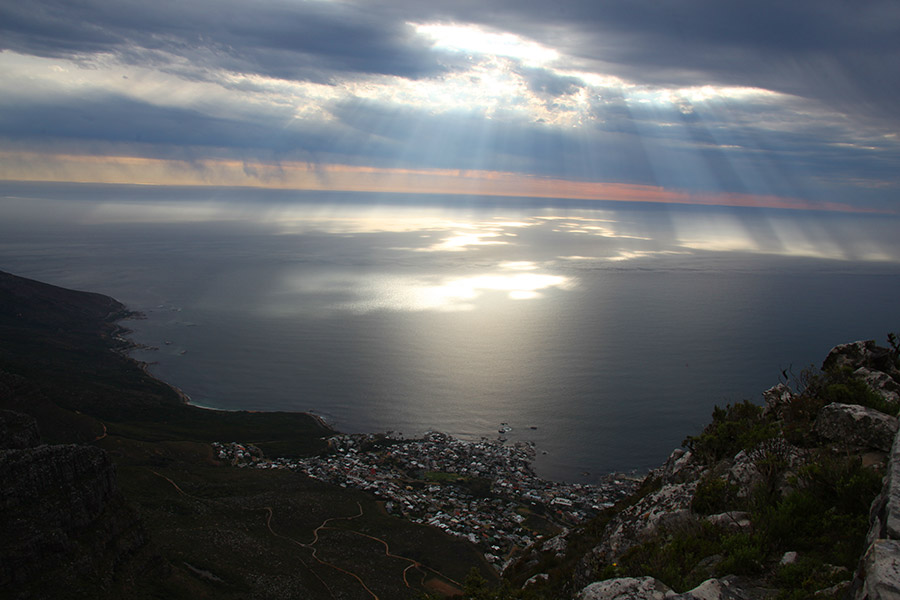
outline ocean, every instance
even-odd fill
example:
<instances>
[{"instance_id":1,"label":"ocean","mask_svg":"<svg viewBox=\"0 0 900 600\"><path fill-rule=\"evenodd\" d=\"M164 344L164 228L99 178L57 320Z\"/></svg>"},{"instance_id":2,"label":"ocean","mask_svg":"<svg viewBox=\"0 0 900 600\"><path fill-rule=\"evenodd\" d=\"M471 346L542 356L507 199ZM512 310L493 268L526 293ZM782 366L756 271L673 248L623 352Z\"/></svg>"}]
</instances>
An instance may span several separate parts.
<instances>
[{"instance_id":1,"label":"ocean","mask_svg":"<svg viewBox=\"0 0 900 600\"><path fill-rule=\"evenodd\" d=\"M592 482L612 471L642 471L659 464L687 435L699 433L715 405L761 399L761 391L820 363L832 345L859 339L884 341L888 332L900 330L900 226L895 216L493 198L461 198L273 191L4 183L0 187L0 269L53 284L109 294L146 317L125 322L135 342L148 347L133 353L158 377L184 390L197 405L225 409L313 411L342 432L395 431L411 436L433 429L465 439L504 437L536 443L538 474L558 480Z\"/></svg>"}]
</instances>

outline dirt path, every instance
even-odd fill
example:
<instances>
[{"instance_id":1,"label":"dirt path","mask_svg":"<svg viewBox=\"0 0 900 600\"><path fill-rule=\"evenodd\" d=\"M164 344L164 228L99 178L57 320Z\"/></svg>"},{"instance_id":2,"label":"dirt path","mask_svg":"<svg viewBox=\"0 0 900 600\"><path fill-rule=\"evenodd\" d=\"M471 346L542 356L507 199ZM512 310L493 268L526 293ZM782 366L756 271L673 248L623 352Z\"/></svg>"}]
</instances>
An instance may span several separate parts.
<instances>
[{"instance_id":1,"label":"dirt path","mask_svg":"<svg viewBox=\"0 0 900 600\"><path fill-rule=\"evenodd\" d=\"M320 558L316 546L320 540L319 534L323 530L343 531L369 539L379 543L384 547L385 557L398 559L410 563L402 572L402 578L406 587L412 589L407 573L414 568L422 572L422 581L419 585L423 585L428 572L432 573L442 580L461 589L462 584L436 570L429 567L414 559L391 553L389 543L383 539L350 529L328 526L333 521L349 521L362 517L364 513L361 503L357 501L358 513L350 516L338 517L329 517L313 530L313 539L309 544L277 532L272 526L272 521L274 514L272 507L266 506L259 509L244 509L248 510L262 510L266 512L266 528L274 536L311 551L312 557L320 564L340 572L354 579L375 600L380 600L379 596L371 589L359 575ZM179 494L197 501L219 504L223 504L215 500L196 497L184 491L170 478L155 471L151 470L153 474L167 481ZM319 580L331 596L335 598L334 593L324 580L303 560L299 559L302 565Z\"/></svg>"}]
</instances>

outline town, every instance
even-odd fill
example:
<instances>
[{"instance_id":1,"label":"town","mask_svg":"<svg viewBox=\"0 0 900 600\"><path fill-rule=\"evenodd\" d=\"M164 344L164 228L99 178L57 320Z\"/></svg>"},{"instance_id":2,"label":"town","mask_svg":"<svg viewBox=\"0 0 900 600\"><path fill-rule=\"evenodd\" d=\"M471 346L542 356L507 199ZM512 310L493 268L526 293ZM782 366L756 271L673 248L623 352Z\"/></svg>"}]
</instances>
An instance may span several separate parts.
<instances>
[{"instance_id":1,"label":"town","mask_svg":"<svg viewBox=\"0 0 900 600\"><path fill-rule=\"evenodd\" d=\"M542 479L534 473L531 463L535 455L534 444L527 442L506 443L503 439L472 442L459 440L449 435L432 431L419 438L404 438L390 434L339 434L328 439L328 451L318 456L298 459L266 458L256 446L234 442L213 444L218 457L237 467L271 469L293 469L323 481L367 491L381 499L389 513L440 528L449 534L465 538L482 547L488 561L500 571L517 549L523 549L543 538L552 536L591 517L634 491L638 482L637 477L620 474L609 475L598 484L564 483Z\"/></svg>"}]
</instances>

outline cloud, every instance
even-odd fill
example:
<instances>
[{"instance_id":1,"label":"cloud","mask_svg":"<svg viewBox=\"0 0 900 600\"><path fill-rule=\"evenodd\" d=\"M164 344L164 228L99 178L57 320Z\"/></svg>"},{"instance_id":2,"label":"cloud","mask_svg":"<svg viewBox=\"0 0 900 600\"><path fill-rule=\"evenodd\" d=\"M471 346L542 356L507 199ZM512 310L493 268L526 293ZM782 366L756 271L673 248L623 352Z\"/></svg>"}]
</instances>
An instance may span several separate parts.
<instances>
[{"instance_id":1,"label":"cloud","mask_svg":"<svg viewBox=\"0 0 900 600\"><path fill-rule=\"evenodd\" d=\"M896 106L900 79L892 75L900 58L900 6L883 0L856 5L830 0L787 3L697 0L668 4L637 0L542 2L523 0L416 2L411 0L309 1L266 0L250 4L234 0L163 3L36 0L28 3L0 0L0 70L5 90L0 102L0 148L10 152L48 152L153 158L199 165L212 161L240 161L248 178L277 181L279 163L306 162L325 179L332 164L376 169L498 172L584 184L613 183L657 187L694 196L738 194L841 203L848 199L883 209L892 205L900 184L900 120Z\"/></svg>"},{"instance_id":2,"label":"cloud","mask_svg":"<svg viewBox=\"0 0 900 600\"><path fill-rule=\"evenodd\" d=\"M114 2L91 0L77 3L37 0L27 3L0 3L0 48L37 56L87 59L96 54L109 54L128 64L176 67L184 60L192 69L233 71L289 79L331 81L336 73L386 74L414 78L445 72L448 68L439 61L440 56L403 21L385 18L380 12L333 2L261 2L250 6L238 0L200 0L189 2L160 4L126 0Z\"/></svg>"}]
</instances>

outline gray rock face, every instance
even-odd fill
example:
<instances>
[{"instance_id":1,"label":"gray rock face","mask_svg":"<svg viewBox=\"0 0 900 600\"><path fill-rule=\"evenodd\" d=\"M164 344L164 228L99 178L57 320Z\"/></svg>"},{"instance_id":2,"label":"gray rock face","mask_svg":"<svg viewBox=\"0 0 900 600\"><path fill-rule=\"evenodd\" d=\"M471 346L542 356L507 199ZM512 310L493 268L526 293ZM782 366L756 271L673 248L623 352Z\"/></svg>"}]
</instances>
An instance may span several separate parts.
<instances>
[{"instance_id":1,"label":"gray rock face","mask_svg":"<svg viewBox=\"0 0 900 600\"><path fill-rule=\"evenodd\" d=\"M671 595L667 600L752 600L757 596L749 590L743 589L738 585L732 577L728 577L721 579L710 579L702 583L695 588L683 594Z\"/></svg>"},{"instance_id":2,"label":"gray rock face","mask_svg":"<svg viewBox=\"0 0 900 600\"><path fill-rule=\"evenodd\" d=\"M672 589L653 577L644 577L632 578L622 578L610 579L593 583L583 589L578 596L578 600L664 600L672 594Z\"/></svg>"},{"instance_id":3,"label":"gray rock face","mask_svg":"<svg viewBox=\"0 0 900 600\"><path fill-rule=\"evenodd\" d=\"M690 519L690 504L698 484L698 479L693 481L665 485L615 516L607 527L602 543L593 550L595 556L608 562L612 562L630 548L642 542L662 525L671 524L681 519Z\"/></svg>"},{"instance_id":4,"label":"gray rock face","mask_svg":"<svg viewBox=\"0 0 900 600\"><path fill-rule=\"evenodd\" d=\"M650 577L639 577L637 578L616 578L593 583L583 589L579 595L577 600L755 600L759 595L736 584L735 578L709 579L688 592L677 594L657 579Z\"/></svg>"},{"instance_id":5,"label":"gray rock face","mask_svg":"<svg viewBox=\"0 0 900 600\"><path fill-rule=\"evenodd\" d=\"M562 533L546 541L543 546L543 550L547 552L553 552L556 558L564 558L568 543L566 536L569 530L564 530Z\"/></svg>"},{"instance_id":6,"label":"gray rock face","mask_svg":"<svg viewBox=\"0 0 900 600\"><path fill-rule=\"evenodd\" d=\"M692 479L696 479L701 467L694 460L692 452L681 448L677 448L670 455L664 464L660 467L650 472L649 477L661 480L665 484L680 483Z\"/></svg>"},{"instance_id":7,"label":"gray rock face","mask_svg":"<svg viewBox=\"0 0 900 600\"><path fill-rule=\"evenodd\" d=\"M769 458L776 458L786 466L776 482L777 489L781 492L786 491L790 484L790 476L797 467L803 463L805 451L794 446L781 437L762 442L748 451L741 451L734 457L732 463L725 476L728 481L738 486L737 496L743 498L749 497L755 487L764 482L765 476L760 470L759 465Z\"/></svg>"},{"instance_id":8,"label":"gray rock face","mask_svg":"<svg viewBox=\"0 0 900 600\"><path fill-rule=\"evenodd\" d=\"M854 596L855 600L895 600L900 598L900 541L882 539L874 542L869 548L863 560L863 570L865 577L862 581Z\"/></svg>"},{"instance_id":9,"label":"gray rock face","mask_svg":"<svg viewBox=\"0 0 900 600\"><path fill-rule=\"evenodd\" d=\"M888 452L893 444L893 439L898 429L898 422L896 418L867 407L837 403L832 403L822 408L817 417L814 427L816 434L826 441L837 443L847 447L875 449Z\"/></svg>"},{"instance_id":10,"label":"gray rock face","mask_svg":"<svg viewBox=\"0 0 900 600\"><path fill-rule=\"evenodd\" d=\"M763 398L765 402L765 407L764 411L766 415L772 415L776 418L782 418L785 410L794 399L794 394L790 388L782 383L780 383L763 392Z\"/></svg>"},{"instance_id":11,"label":"gray rock face","mask_svg":"<svg viewBox=\"0 0 900 600\"><path fill-rule=\"evenodd\" d=\"M877 346L874 340L864 340L835 346L829 353L823 362L822 370L826 371L848 367L854 370L864 367L894 375L898 371L891 361L890 352L887 348Z\"/></svg>"},{"instance_id":12,"label":"gray rock face","mask_svg":"<svg viewBox=\"0 0 900 600\"><path fill-rule=\"evenodd\" d=\"M867 538L867 545L871 545L876 539L895 539L900 540L900 436L896 436L893 444L881 493L873 502L870 511L870 527Z\"/></svg>"},{"instance_id":13,"label":"gray rock face","mask_svg":"<svg viewBox=\"0 0 900 600\"><path fill-rule=\"evenodd\" d=\"M854 375L864 381L872 390L878 394L889 404L893 407L895 417L898 409L900 409L900 384L887 374L883 372L870 369L866 367L861 367L854 371Z\"/></svg>"}]
</instances>

